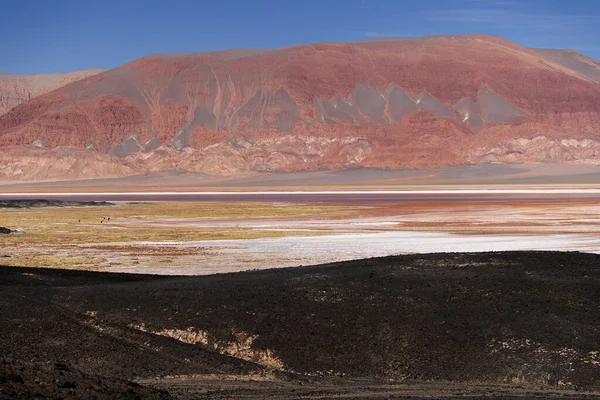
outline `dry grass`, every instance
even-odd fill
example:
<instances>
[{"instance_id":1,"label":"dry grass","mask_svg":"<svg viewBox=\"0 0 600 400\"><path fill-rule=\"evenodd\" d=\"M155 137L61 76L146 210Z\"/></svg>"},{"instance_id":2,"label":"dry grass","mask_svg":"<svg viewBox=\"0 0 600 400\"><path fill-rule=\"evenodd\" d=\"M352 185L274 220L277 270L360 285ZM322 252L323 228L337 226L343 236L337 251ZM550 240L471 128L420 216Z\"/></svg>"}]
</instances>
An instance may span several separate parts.
<instances>
[{"instance_id":1,"label":"dry grass","mask_svg":"<svg viewBox=\"0 0 600 400\"><path fill-rule=\"evenodd\" d=\"M194 218L198 219L221 218L241 219L255 217L306 216L317 215L322 216L348 213L350 209L344 207L253 203L181 203L160 202L156 203L121 203L114 207L60 208L46 208L22 210L4 209L0 210L0 220L4 226L23 231L26 235L12 235L3 237L2 242L6 245L74 245L78 244L141 241L183 241L229 239L246 239L264 237L274 237L305 234L308 232L285 232L234 227L214 228L178 226L168 220Z\"/></svg>"},{"instance_id":2,"label":"dry grass","mask_svg":"<svg viewBox=\"0 0 600 400\"><path fill-rule=\"evenodd\" d=\"M0 260L0 264L64 268L99 268L103 266L127 263L139 263L139 255L148 265L160 262L176 263L180 256L199 256L200 253L187 250L176 251L164 249L155 251L134 243L139 242L183 242L209 240L246 239L324 234L306 230L275 230L238 227L197 227L181 224L177 220L196 219L200 221L219 218L237 220L250 218L328 216L343 215L353 212L350 207L304 205L300 204L254 203L144 202L120 203L113 207L69 207L18 209L0 209L0 225L24 232L24 235L1 235L0 242L4 252L13 257ZM166 256L175 256L167 261Z\"/></svg>"},{"instance_id":3,"label":"dry grass","mask_svg":"<svg viewBox=\"0 0 600 400\"><path fill-rule=\"evenodd\" d=\"M13 266L30 267L46 267L55 268L78 269L93 269L102 260L98 258L86 256L54 256L41 253L33 253L31 254L26 254L16 258L9 263Z\"/></svg>"}]
</instances>

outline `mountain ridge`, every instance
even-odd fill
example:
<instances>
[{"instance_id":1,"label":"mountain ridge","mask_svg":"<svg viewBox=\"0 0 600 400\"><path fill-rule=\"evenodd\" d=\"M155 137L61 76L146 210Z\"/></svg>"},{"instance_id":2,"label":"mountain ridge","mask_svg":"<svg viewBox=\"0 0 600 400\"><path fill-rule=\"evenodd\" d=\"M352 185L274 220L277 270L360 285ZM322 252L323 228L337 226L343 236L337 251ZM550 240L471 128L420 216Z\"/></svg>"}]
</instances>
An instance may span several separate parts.
<instances>
[{"instance_id":1,"label":"mountain ridge","mask_svg":"<svg viewBox=\"0 0 600 400\"><path fill-rule=\"evenodd\" d=\"M173 170L213 173L234 173L242 171L288 171L358 167L397 169L432 168L488 162L578 162L595 163L600 155L600 84L594 79L600 68L593 60L572 52L529 49L498 37L483 35L459 35L401 39L389 39L348 43L320 43L269 50L236 49L215 52L150 55L69 84L30 101L0 117L0 152L11 153L11 148L32 146L52 148L71 146L82 152L78 163L86 164L84 150L139 173ZM512 144L525 142L538 146L520 150Z\"/></svg>"},{"instance_id":2,"label":"mountain ridge","mask_svg":"<svg viewBox=\"0 0 600 400\"><path fill-rule=\"evenodd\" d=\"M19 74L0 72L0 115L4 114L13 108L26 101L38 96L52 91L75 81L106 71L103 69L88 69L78 71L62 73Z\"/></svg>"}]
</instances>

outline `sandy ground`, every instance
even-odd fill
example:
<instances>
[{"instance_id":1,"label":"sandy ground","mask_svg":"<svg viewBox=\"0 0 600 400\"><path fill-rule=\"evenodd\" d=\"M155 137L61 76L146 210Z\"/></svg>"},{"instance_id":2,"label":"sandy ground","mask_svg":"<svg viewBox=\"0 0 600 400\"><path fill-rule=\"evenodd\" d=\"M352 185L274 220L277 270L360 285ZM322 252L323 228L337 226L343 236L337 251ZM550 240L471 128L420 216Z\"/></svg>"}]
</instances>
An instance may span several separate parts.
<instances>
[{"instance_id":1,"label":"sandy ground","mask_svg":"<svg viewBox=\"0 0 600 400\"><path fill-rule=\"evenodd\" d=\"M503 399L512 398L524 400L537 399L567 399L571 400L596 399L598 394L580 392L572 390L553 391L534 386L514 388L509 385L459 384L452 382L419 382L401 383L352 381L348 382L339 381L329 383L291 382L263 379L253 379L237 376L233 377L205 376L196 378L141 380L140 383L146 386L167 390L171 394L184 398L207 399L234 399L255 400L268 398L287 399L331 399L354 400L389 399L393 398L406 399L459 399L480 400L498 397Z\"/></svg>"},{"instance_id":2,"label":"sandy ground","mask_svg":"<svg viewBox=\"0 0 600 400\"><path fill-rule=\"evenodd\" d=\"M441 169L393 171L361 168L338 171L316 171L285 173L281 172L250 172L231 175L209 175L197 173L167 172L127 177L84 180L41 182L28 182L0 181L0 192L35 192L39 193L54 192L140 192L157 191L161 192L210 191L234 191L253 192L263 190L269 191L296 190L336 191L341 190L399 190L447 187L451 186L462 187L473 186L482 188L497 187L519 187L527 189L533 186L576 187L600 187L600 165L572 164L487 164L475 166L460 166Z\"/></svg>"}]
</instances>

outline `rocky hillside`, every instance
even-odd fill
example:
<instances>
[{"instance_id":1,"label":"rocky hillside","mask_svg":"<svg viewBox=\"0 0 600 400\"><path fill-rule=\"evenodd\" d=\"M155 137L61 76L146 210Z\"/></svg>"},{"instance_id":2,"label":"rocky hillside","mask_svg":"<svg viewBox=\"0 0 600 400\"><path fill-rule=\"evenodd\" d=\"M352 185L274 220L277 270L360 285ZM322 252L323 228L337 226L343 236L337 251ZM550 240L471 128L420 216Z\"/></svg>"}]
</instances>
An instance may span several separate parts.
<instances>
[{"instance_id":1,"label":"rocky hillside","mask_svg":"<svg viewBox=\"0 0 600 400\"><path fill-rule=\"evenodd\" d=\"M438 167L489 162L597 162L600 155L600 64L571 51L529 49L497 37L472 35L383 40L341 44L325 43L270 50L233 50L221 52L151 55L76 82L21 105L0 118L0 148L2 159L12 160L5 178L40 180L63 176L57 171L41 176L21 160L39 155L51 161L56 153L72 177L117 176L168 170L220 173L244 171L293 171L325 168L340 169L356 166L393 169ZM65 161L64 149L57 153L54 149L67 146L73 161ZM11 156L15 146L28 155ZM42 154L31 147L46 147Z\"/></svg>"},{"instance_id":2,"label":"rocky hillside","mask_svg":"<svg viewBox=\"0 0 600 400\"><path fill-rule=\"evenodd\" d=\"M600 256L594 254L547 252L509 252L501 253L462 253L394 256L316 266L191 277L157 276L0 267L0 358L72 365L83 373L126 378L203 374L214 375L249 375L270 371L302 377L343 377L367 380L462 382L485 384L507 383L506 391L530 385L536 389L600 390Z\"/></svg>"}]
</instances>

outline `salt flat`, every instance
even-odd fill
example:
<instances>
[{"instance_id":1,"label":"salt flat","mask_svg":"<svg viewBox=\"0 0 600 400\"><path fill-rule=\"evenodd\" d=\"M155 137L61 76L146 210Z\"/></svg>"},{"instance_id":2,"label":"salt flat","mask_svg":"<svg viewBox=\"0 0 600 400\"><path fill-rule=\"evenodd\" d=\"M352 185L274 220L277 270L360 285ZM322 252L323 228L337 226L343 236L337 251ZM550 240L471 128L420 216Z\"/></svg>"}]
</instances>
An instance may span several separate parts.
<instances>
[{"instance_id":1,"label":"salt flat","mask_svg":"<svg viewBox=\"0 0 600 400\"><path fill-rule=\"evenodd\" d=\"M371 257L411 253L475 252L515 250L560 250L599 253L600 249L600 204L596 202L579 202L547 201L528 203L468 203L407 203L384 205L352 205L345 214L339 212L327 216L318 214L286 216L231 218L169 218L149 223L157 228L174 227L204 229L244 229L278 233L277 237L260 237L252 239L164 241L138 241L114 243L111 248L137 249L137 264L110 266L108 271L197 275L246 270L308 265ZM184 253L167 264L155 265L151 256L144 255L160 248L164 252L179 251ZM141 222L131 221L135 226ZM103 247L94 246L97 251Z\"/></svg>"},{"instance_id":2,"label":"salt flat","mask_svg":"<svg viewBox=\"0 0 600 400\"><path fill-rule=\"evenodd\" d=\"M253 269L263 269L311 265L365 258L414 253L474 252L530 250L600 252L600 236L580 234L527 235L467 235L431 232L403 231L391 231L387 232L299 237L262 238L258 239L175 242L138 242L133 244L148 248L170 246L182 248L210 248L211 252L200 257L196 263L185 267L153 266L123 266L107 269L113 272L144 272L154 274L202 275Z\"/></svg>"}]
</instances>

